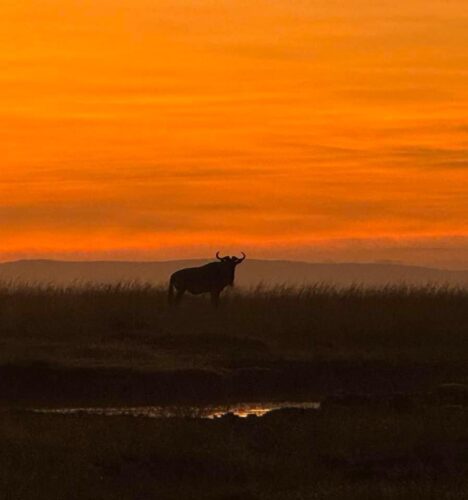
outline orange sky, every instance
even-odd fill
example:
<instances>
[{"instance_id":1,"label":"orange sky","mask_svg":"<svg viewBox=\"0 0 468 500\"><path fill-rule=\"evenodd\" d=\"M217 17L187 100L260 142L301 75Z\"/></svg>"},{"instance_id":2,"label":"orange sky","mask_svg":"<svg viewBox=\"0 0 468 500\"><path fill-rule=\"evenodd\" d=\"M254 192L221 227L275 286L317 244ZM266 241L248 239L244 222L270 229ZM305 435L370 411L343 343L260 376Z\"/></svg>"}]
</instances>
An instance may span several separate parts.
<instances>
[{"instance_id":1,"label":"orange sky","mask_svg":"<svg viewBox=\"0 0 468 500\"><path fill-rule=\"evenodd\" d=\"M0 21L0 143L2 154L0 177L0 260L26 257L151 259L207 255L218 249L235 252L242 249L255 257L282 257L308 259L369 260L387 258L468 268L468 13L465 0L264 0L3 0Z\"/></svg>"}]
</instances>

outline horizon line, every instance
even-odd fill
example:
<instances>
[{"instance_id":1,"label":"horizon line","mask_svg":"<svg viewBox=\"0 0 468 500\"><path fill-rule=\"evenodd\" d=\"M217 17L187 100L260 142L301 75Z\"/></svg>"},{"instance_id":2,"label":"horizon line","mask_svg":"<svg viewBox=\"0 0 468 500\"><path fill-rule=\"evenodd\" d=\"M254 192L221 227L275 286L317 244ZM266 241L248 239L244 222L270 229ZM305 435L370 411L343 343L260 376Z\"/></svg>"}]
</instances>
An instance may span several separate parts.
<instances>
[{"instance_id":1,"label":"horizon line","mask_svg":"<svg viewBox=\"0 0 468 500\"><path fill-rule=\"evenodd\" d=\"M354 265L358 266L379 265L406 267L452 272L468 272L468 268L463 268L453 269L428 265L409 263L403 261L387 259L383 259L371 261L362 261L318 260L314 261L274 258L247 258L251 262L269 262L273 263L277 262L295 264L318 265ZM74 260L47 258L40 258L20 259L0 261L0 265L41 262L48 263L81 264L101 264L105 263L126 264L160 264L193 261L194 262L214 260L213 258L195 257L190 258L167 259L161 260L132 260L110 259L90 259Z\"/></svg>"}]
</instances>

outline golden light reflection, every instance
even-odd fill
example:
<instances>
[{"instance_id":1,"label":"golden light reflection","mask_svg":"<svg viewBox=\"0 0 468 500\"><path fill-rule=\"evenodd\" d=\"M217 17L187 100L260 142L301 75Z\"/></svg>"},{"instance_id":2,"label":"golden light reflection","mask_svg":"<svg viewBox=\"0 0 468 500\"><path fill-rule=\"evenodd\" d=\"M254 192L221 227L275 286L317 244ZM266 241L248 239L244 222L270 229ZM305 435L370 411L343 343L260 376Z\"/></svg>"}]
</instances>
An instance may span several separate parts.
<instances>
[{"instance_id":1,"label":"golden light reflection","mask_svg":"<svg viewBox=\"0 0 468 500\"><path fill-rule=\"evenodd\" d=\"M232 416L234 417L245 418L252 416L261 417L273 411L282 409L295 410L319 410L321 406L319 402L252 402L250 403L239 403L228 405L190 406L156 406L134 407L121 407L117 408L107 407L58 408L37 408L32 410L33 413L39 413L61 415L81 415L122 416L152 418L190 418L215 419Z\"/></svg>"}]
</instances>

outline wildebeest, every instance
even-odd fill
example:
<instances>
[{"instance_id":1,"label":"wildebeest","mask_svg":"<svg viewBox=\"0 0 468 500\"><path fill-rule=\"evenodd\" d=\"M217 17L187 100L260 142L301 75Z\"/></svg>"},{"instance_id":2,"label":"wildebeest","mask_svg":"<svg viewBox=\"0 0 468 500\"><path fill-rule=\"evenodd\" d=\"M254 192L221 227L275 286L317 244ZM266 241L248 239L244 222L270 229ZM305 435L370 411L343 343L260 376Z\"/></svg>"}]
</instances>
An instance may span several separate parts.
<instances>
[{"instance_id":1,"label":"wildebeest","mask_svg":"<svg viewBox=\"0 0 468 500\"><path fill-rule=\"evenodd\" d=\"M169 286L169 304L178 304L186 291L192 294L210 293L212 304L216 307L219 302L219 297L223 289L227 286L233 286L236 266L242 262L247 257L243 251L241 258L233 256L220 257L218 251L215 256L219 261L209 263L200 267L187 268L177 271L171 275Z\"/></svg>"}]
</instances>

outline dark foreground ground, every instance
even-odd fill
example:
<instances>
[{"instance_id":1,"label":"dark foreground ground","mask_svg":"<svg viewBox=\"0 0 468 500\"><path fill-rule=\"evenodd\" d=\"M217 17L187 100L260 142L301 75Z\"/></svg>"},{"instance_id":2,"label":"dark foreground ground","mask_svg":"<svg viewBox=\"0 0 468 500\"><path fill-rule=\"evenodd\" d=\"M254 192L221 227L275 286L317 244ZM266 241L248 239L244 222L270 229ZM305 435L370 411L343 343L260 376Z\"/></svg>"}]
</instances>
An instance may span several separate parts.
<instances>
[{"instance_id":1,"label":"dark foreground ground","mask_svg":"<svg viewBox=\"0 0 468 500\"><path fill-rule=\"evenodd\" d=\"M463 408L435 407L416 412L374 407L334 407L320 411L278 411L261 418L253 417L246 418L226 417L217 420L145 419L126 417L92 417L32 415L5 413L0 416L0 487L2 498L27 500L76 499L195 499L409 499L468 499L468 412Z\"/></svg>"},{"instance_id":2,"label":"dark foreground ground","mask_svg":"<svg viewBox=\"0 0 468 500\"><path fill-rule=\"evenodd\" d=\"M189 499L212 498L234 499L385 498L468 498L468 291L435 287L367 289L353 287L341 290L320 286L300 290L278 289L226 294L221 308L214 312L204 299L187 300L178 311L167 309L165 291L145 285L57 288L4 286L0 295L0 499L125 498ZM181 419L162 420L122 417L61 416L25 413L25 407L110 406L285 400L323 401L322 411L278 411L261 418L239 419L231 416L216 421Z\"/></svg>"}]
</instances>

